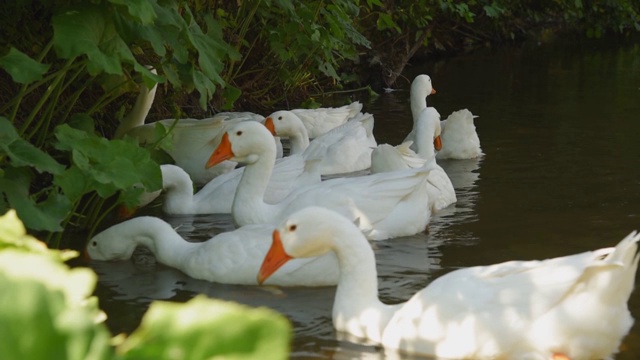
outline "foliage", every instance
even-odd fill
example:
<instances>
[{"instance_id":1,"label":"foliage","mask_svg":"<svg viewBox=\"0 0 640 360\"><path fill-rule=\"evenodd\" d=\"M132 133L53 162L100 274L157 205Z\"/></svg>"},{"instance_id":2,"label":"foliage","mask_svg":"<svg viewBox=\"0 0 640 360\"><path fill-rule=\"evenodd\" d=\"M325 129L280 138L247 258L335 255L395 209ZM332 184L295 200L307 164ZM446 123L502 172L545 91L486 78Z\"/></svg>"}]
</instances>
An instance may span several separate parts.
<instances>
[{"instance_id":1,"label":"foliage","mask_svg":"<svg viewBox=\"0 0 640 360\"><path fill-rule=\"evenodd\" d=\"M600 37L607 33L625 34L631 31L640 31L640 3L633 0L613 0L589 2L580 0L546 0L542 1L520 0L470 0L464 1L442 0L368 0L373 6L363 15L361 23L362 31L374 45L370 57L370 62L375 65L385 86L391 86L412 58L437 51L458 52L475 46L509 41L529 36L542 28L565 29L583 32L588 36Z\"/></svg>"},{"instance_id":2,"label":"foliage","mask_svg":"<svg viewBox=\"0 0 640 360\"><path fill-rule=\"evenodd\" d=\"M152 304L142 320L141 324L118 348L121 358L134 360L173 359L179 360L188 359L209 359L215 356L228 358L283 359L287 358L289 349L290 325L284 317L275 315L273 311L265 308L249 309L245 306L229 302L209 299L203 295L198 295L185 305L158 301Z\"/></svg>"},{"instance_id":3,"label":"foliage","mask_svg":"<svg viewBox=\"0 0 640 360\"><path fill-rule=\"evenodd\" d=\"M370 41L357 30L357 20L361 15L361 6L357 0L311 1L267 0L263 1L221 2L208 2L201 8L207 13L215 13L226 32L229 41L243 57L243 62L230 64L225 80L242 91L244 102L263 107L289 100L301 101L305 99L294 97L303 89L312 88L316 92L321 92L325 85L347 83L354 80L348 73L340 73L339 69L347 63L358 63L361 49L370 47Z\"/></svg>"},{"instance_id":4,"label":"foliage","mask_svg":"<svg viewBox=\"0 0 640 360\"><path fill-rule=\"evenodd\" d=\"M117 0L85 2L79 0L62 3L26 1L22 4L26 10L14 9L22 21L15 24L39 22L32 14L49 14L51 30L40 29L43 33L33 34L14 32L6 40L7 53L0 58L0 65L14 81L4 94L16 94L11 98L2 98L0 125L2 132L0 147L0 164L3 170L0 176L0 212L15 207L30 229L57 232L71 226L82 228L95 227L113 205L106 200L119 193L113 201L131 204L142 189L132 186L141 182L149 192L161 187L159 166L150 160L149 153L126 141L107 141L102 134L113 116L109 104L121 97L134 85L134 73L138 73L148 85L167 80L174 88L200 92L200 105L204 108L218 88L227 85L221 77L226 61L239 60L239 54L223 40L220 27L211 15L200 15L202 28L186 3L167 0L133 2ZM143 64L161 68L165 77L155 76ZM24 44L32 44L32 48L24 48Z\"/></svg>"},{"instance_id":5,"label":"foliage","mask_svg":"<svg viewBox=\"0 0 640 360\"><path fill-rule=\"evenodd\" d=\"M141 326L127 338L117 337L113 339L104 323L105 315L99 309L97 299L91 295L97 280L95 273L88 268L69 268L63 261L78 254L72 251L52 251L28 234L12 209L0 219L0 285L3 290L0 294L0 333L3 337L0 347L0 359L66 359L70 360L147 359L206 359L218 357L256 359L283 359L287 357L291 330L287 320L273 311L263 308L252 309L244 306L199 296L184 304L154 302L143 318Z\"/></svg>"},{"instance_id":6,"label":"foliage","mask_svg":"<svg viewBox=\"0 0 640 360\"><path fill-rule=\"evenodd\" d=\"M36 239L27 235L24 227L13 210L0 217L0 285L3 290L0 294L0 332L3 336L3 340L0 344L0 358L7 359L108 359L110 351L109 346L109 333L105 326L99 321L105 317L98 307L96 297L91 297L97 278L91 270L84 268L71 269L63 263L63 259L78 255L68 251L64 252L50 251Z\"/></svg>"}]
</instances>

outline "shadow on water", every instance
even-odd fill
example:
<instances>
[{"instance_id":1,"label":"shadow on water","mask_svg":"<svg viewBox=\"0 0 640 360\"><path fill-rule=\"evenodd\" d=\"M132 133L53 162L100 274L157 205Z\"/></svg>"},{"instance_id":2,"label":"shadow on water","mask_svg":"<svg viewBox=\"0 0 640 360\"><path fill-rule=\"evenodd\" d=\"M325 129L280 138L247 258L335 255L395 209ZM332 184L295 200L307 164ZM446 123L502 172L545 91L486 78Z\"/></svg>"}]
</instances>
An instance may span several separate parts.
<instances>
[{"instance_id":1,"label":"shadow on water","mask_svg":"<svg viewBox=\"0 0 640 360\"><path fill-rule=\"evenodd\" d=\"M455 269L516 259L541 259L566 255L613 245L634 229L640 228L640 81L640 45L590 42L531 44L496 50L483 50L464 56L434 63L416 64L405 75L407 82L399 90L373 98L363 98L364 110L375 115L376 123L374 131L379 143L399 144L411 128L408 90L410 81L417 73L428 73L438 93L428 97L428 106L435 106L443 117L458 109L467 108L480 117L475 120L485 156L480 160L440 161L456 188L458 203L433 217L426 233L374 243L380 283L380 296L383 301L393 303L404 301L435 278ZM291 358L384 358L384 351L374 346L350 341L334 331L331 322L331 309L335 288L278 288L224 285L192 279L178 271L154 262L152 257L141 251L133 261L118 263L89 263L99 275L98 297L109 317L107 323L114 333L129 332L136 327L150 301L157 299L185 301L200 293L255 306L268 306L281 312L293 322L295 333ZM177 228L180 234L192 242L205 240L217 233L234 229L229 215L171 217L158 214ZM640 358L640 330L636 325L625 342L618 360ZM632 314L640 317L640 295L636 291L629 300Z\"/></svg>"}]
</instances>

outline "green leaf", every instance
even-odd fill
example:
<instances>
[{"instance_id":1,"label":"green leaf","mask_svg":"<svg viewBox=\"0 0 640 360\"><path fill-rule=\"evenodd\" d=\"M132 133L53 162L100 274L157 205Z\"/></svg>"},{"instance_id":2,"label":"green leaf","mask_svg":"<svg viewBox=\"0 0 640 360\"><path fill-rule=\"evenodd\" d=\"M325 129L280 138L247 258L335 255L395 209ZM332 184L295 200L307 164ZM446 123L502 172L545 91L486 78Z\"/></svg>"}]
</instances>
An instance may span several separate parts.
<instances>
[{"instance_id":1,"label":"green leaf","mask_svg":"<svg viewBox=\"0 0 640 360\"><path fill-rule=\"evenodd\" d=\"M485 5L483 8L488 16L492 18L496 18L500 16L504 11L505 10L494 3L491 5Z\"/></svg>"},{"instance_id":2,"label":"green leaf","mask_svg":"<svg viewBox=\"0 0 640 360\"><path fill-rule=\"evenodd\" d=\"M85 113L77 113L72 116L67 123L72 127L89 133L93 133L95 131L95 127L93 118L89 115Z\"/></svg>"},{"instance_id":3,"label":"green leaf","mask_svg":"<svg viewBox=\"0 0 640 360\"><path fill-rule=\"evenodd\" d=\"M109 0L109 2L120 5L123 5L127 7L129 14L139 20L143 25L148 25L152 24L156 16L153 6L149 0Z\"/></svg>"},{"instance_id":4,"label":"green leaf","mask_svg":"<svg viewBox=\"0 0 640 360\"><path fill-rule=\"evenodd\" d=\"M126 61L134 64L135 60L128 47L116 30L112 14L105 5L84 3L68 9L53 17L54 40L54 47L61 58L69 59L85 54L89 60L87 67L90 74L94 75L103 71L109 74L122 74L121 62Z\"/></svg>"},{"instance_id":5,"label":"green leaf","mask_svg":"<svg viewBox=\"0 0 640 360\"><path fill-rule=\"evenodd\" d=\"M199 103L202 109L206 109L208 100L212 97L215 92L216 88L215 84L206 76L201 72L194 69L192 73L194 86L200 94Z\"/></svg>"},{"instance_id":6,"label":"green leaf","mask_svg":"<svg viewBox=\"0 0 640 360\"><path fill-rule=\"evenodd\" d=\"M284 359L288 357L291 328L287 320L281 315L267 308L253 308L225 301L210 299L200 294L185 304L158 301L153 303L143 318L140 326L117 348L123 359L149 360L154 359L183 359L188 360L220 358L251 359Z\"/></svg>"},{"instance_id":7,"label":"green leaf","mask_svg":"<svg viewBox=\"0 0 640 360\"><path fill-rule=\"evenodd\" d=\"M0 154L5 153L11 160L11 166L29 166L34 167L40 172L48 172L54 174L60 174L65 168L49 155L20 137L15 129L8 119L0 116L0 150Z\"/></svg>"},{"instance_id":8,"label":"green leaf","mask_svg":"<svg viewBox=\"0 0 640 360\"><path fill-rule=\"evenodd\" d=\"M58 142L54 145L59 149L71 151L73 163L77 168L56 179L58 184L74 198L79 195L71 189L72 183L85 184L80 188L89 189L95 189L101 197L107 197L122 189L127 189L138 183L142 183L149 192L160 189L162 185L160 168L151 158L149 152L131 140L113 140L109 141L101 137L72 128L65 124L57 127L55 133ZM85 180L81 183L77 171L81 173Z\"/></svg>"},{"instance_id":9,"label":"green leaf","mask_svg":"<svg viewBox=\"0 0 640 360\"><path fill-rule=\"evenodd\" d=\"M54 359L77 360L105 360L113 358L113 351L109 345L110 333L104 324L96 322L102 314L95 298L90 297L97 281L97 276L90 269L84 268L71 269L62 262L62 258L41 253L26 252L18 249L3 249L0 253L0 293L0 332L3 336L3 340L0 344L0 359L22 359L39 360ZM0 227L4 227L5 217L0 219Z\"/></svg>"},{"instance_id":10,"label":"green leaf","mask_svg":"<svg viewBox=\"0 0 640 360\"><path fill-rule=\"evenodd\" d=\"M11 75L13 81L23 84L28 84L32 82L40 80L44 74L48 71L50 65L41 63L31 58L27 55L11 46L9 53L0 59L0 66Z\"/></svg>"},{"instance_id":11,"label":"green leaf","mask_svg":"<svg viewBox=\"0 0 640 360\"><path fill-rule=\"evenodd\" d=\"M87 193L93 190L92 182L78 166L72 165L61 174L54 176L54 182L70 200L73 204L77 202Z\"/></svg>"},{"instance_id":12,"label":"green leaf","mask_svg":"<svg viewBox=\"0 0 640 360\"><path fill-rule=\"evenodd\" d=\"M389 29L393 29L400 33L402 32L400 28L393 20L390 14L383 13L379 13L378 19L376 23L377 29L381 31L384 30Z\"/></svg>"},{"instance_id":13,"label":"green leaf","mask_svg":"<svg viewBox=\"0 0 640 360\"><path fill-rule=\"evenodd\" d=\"M15 209L11 209L1 216L0 217L0 250L10 248L21 249L30 252L48 254L48 249L44 243L28 235L24 226L18 217Z\"/></svg>"},{"instance_id":14,"label":"green leaf","mask_svg":"<svg viewBox=\"0 0 640 360\"><path fill-rule=\"evenodd\" d=\"M332 77L335 79L339 79L339 77L336 72L335 69L331 63L326 62L322 64L321 64L319 68L325 75Z\"/></svg>"},{"instance_id":15,"label":"green leaf","mask_svg":"<svg viewBox=\"0 0 640 360\"><path fill-rule=\"evenodd\" d=\"M14 178L13 173L8 172L4 178L0 178L0 188L6 197L11 207L15 209L20 217L28 228L33 230L52 231L59 231L63 230L60 224L64 220L71 209L71 204L65 196L50 192L46 200L38 203L29 196L29 187L30 183L18 178Z\"/></svg>"},{"instance_id":16,"label":"green leaf","mask_svg":"<svg viewBox=\"0 0 640 360\"><path fill-rule=\"evenodd\" d=\"M235 87L228 85L224 90L223 96L226 100L226 102L223 107L223 109L228 110L232 108L235 101L241 96L242 92L241 90Z\"/></svg>"}]
</instances>

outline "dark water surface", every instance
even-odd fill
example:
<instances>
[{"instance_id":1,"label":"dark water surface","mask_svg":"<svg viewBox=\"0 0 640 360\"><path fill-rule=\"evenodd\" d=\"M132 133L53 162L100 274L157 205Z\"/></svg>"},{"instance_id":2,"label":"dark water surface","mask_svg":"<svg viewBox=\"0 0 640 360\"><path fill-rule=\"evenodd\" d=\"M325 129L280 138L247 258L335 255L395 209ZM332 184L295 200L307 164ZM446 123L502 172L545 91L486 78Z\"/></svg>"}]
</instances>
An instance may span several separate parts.
<instances>
[{"instance_id":1,"label":"dark water surface","mask_svg":"<svg viewBox=\"0 0 640 360\"><path fill-rule=\"evenodd\" d=\"M362 99L365 111L375 114L375 134L380 143L398 144L410 130L412 123L408 100L409 83L417 73L430 74L437 93L427 99L429 106L435 106L444 118L453 111L466 107L477 115L476 124L485 155L481 160L441 161L458 193L458 204L432 219L428 233L374 243L378 266L381 299L388 302L404 301L435 278L451 270L517 259L538 259L560 256L613 245L634 229L640 229L640 45L591 42L531 44L497 50L484 50L449 60L415 65L405 74L407 80L400 90L372 99ZM98 292L101 306L109 316L107 323L114 333L133 331L151 300L186 301L199 293L256 306L268 306L281 312L293 322L295 332L291 358L381 358L385 355L377 347L350 341L335 333L331 323L331 310L335 288L270 288L224 285L191 279L180 272L158 264L136 261L117 263L90 263L100 276ZM229 215L162 217L175 225L180 225L179 232L187 239L206 240L215 233L232 229ZM616 359L640 359L640 326L635 326ZM631 313L640 318L640 292L635 292L630 299Z\"/></svg>"}]
</instances>

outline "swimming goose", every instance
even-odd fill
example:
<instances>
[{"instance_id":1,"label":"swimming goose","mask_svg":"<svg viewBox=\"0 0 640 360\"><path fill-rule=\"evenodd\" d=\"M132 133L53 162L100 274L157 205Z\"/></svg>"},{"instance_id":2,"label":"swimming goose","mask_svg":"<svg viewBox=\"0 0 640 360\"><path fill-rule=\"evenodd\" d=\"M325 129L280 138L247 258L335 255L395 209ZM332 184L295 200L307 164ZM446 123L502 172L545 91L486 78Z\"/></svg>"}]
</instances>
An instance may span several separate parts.
<instances>
[{"instance_id":1,"label":"swimming goose","mask_svg":"<svg viewBox=\"0 0 640 360\"><path fill-rule=\"evenodd\" d=\"M258 275L258 282L266 281L291 259L317 256L334 251L338 259L340 272L332 314L333 324L336 330L381 344L388 350L448 359L531 359L535 360L584 359L610 359L633 324L627 305L634 284L638 261L636 250L640 235L634 231L614 247L540 261L511 261L488 266L476 266L453 271L435 280L404 303L388 305L379 301L375 257L370 245L350 220L325 208L309 207L288 217L273 233L273 242Z\"/></svg>"},{"instance_id":2,"label":"swimming goose","mask_svg":"<svg viewBox=\"0 0 640 360\"><path fill-rule=\"evenodd\" d=\"M436 155L438 159L471 159L481 157L483 154L481 149L480 142L474 123L474 118L478 117L473 115L468 109L464 109L453 112L446 120L441 121L442 135L441 133L442 143L442 148Z\"/></svg>"},{"instance_id":3,"label":"swimming goose","mask_svg":"<svg viewBox=\"0 0 640 360\"><path fill-rule=\"evenodd\" d=\"M362 105L358 100L350 104L339 107L328 107L313 109L296 109L290 110L294 113L301 119L307 130L309 138L313 139L344 123L359 114L362 109Z\"/></svg>"},{"instance_id":4,"label":"swimming goose","mask_svg":"<svg viewBox=\"0 0 640 360\"><path fill-rule=\"evenodd\" d=\"M426 99L428 95L435 94L436 90L432 86L432 82L429 76L424 74L420 74L413 79L410 90L410 104L413 122L413 128L403 141L403 143L410 141L412 141L411 149L417 152L416 135L416 121L423 109L427 108L427 103Z\"/></svg>"},{"instance_id":5,"label":"swimming goose","mask_svg":"<svg viewBox=\"0 0 640 360\"><path fill-rule=\"evenodd\" d=\"M354 221L358 221L360 227L370 240L378 240L415 234L424 230L430 219L430 210L427 187L429 171L420 169L392 172L356 177L330 179L295 190L277 203L269 204L263 200L269 177L273 169L275 158L275 148L271 134L267 128L254 122L243 122L234 125L223 135L221 143L212 155L207 165L211 166L225 160L237 161L246 164L245 169L237 189L232 210L233 219L239 225L258 223L277 224L287 215L299 209L312 205L324 206L340 212Z\"/></svg>"},{"instance_id":6,"label":"swimming goose","mask_svg":"<svg viewBox=\"0 0 640 360\"><path fill-rule=\"evenodd\" d=\"M140 87L140 92L132 109L129 114L125 116L116 130L114 138L121 138L126 135L134 138L141 144L152 142L156 140L156 126L163 126L167 132L171 129L169 136L171 146L166 151L173 159L175 163L186 171L196 184L203 184L217 176L232 170L238 163L228 161L220 164L216 167L205 169L206 159L219 143L219 135L225 128L225 116L216 116L205 119L167 119L145 124L145 120L153 102L157 88L157 83L149 90L143 83ZM156 69L152 69L152 73L156 73Z\"/></svg>"},{"instance_id":7,"label":"swimming goose","mask_svg":"<svg viewBox=\"0 0 640 360\"><path fill-rule=\"evenodd\" d=\"M437 155L439 159L467 159L479 157L483 155L480 147L480 143L473 120L476 117L467 108L453 112L446 120L441 121L442 135L442 148ZM418 145L416 137L417 120L420 114L427 106L426 97L437 92L433 89L431 79L428 75L422 74L415 77L412 83L410 91L410 103L413 122L412 129L402 143L412 141L410 148L418 153Z\"/></svg>"},{"instance_id":8,"label":"swimming goose","mask_svg":"<svg viewBox=\"0 0 640 360\"><path fill-rule=\"evenodd\" d=\"M128 260L137 246L145 246L156 256L158 262L179 269L193 278L221 283L257 285L256 274L270 245L273 225L250 225L228 232L221 233L203 242L187 242L166 222L159 218L143 216L131 219L108 228L90 239L86 248L88 256L93 260L109 261L118 260ZM292 286L323 286L336 284L338 276L337 262L334 255L330 254L294 264L269 282L273 285Z\"/></svg>"},{"instance_id":9,"label":"swimming goose","mask_svg":"<svg viewBox=\"0 0 640 360\"><path fill-rule=\"evenodd\" d=\"M430 170L429 179L429 199L433 213L441 210L456 202L457 198L453 185L449 177L441 166L437 164L435 150L439 150L443 146L440 139L441 129L440 115L434 107L426 107L418 116L415 129L417 148L417 153L406 147L406 143L397 147L386 146L386 147L379 146L371 153L371 173L377 173L411 168L415 165Z\"/></svg>"},{"instance_id":10,"label":"swimming goose","mask_svg":"<svg viewBox=\"0 0 640 360\"><path fill-rule=\"evenodd\" d=\"M368 169L371 165L371 151L377 144L373 134L374 119L373 115L360 113L345 123L328 131L310 141L306 128L298 116L292 111L281 110L273 113L265 119L264 123L274 136L289 138L291 147L290 154L298 154L307 159L320 159L318 166L321 175L332 175L353 172Z\"/></svg>"},{"instance_id":11,"label":"swimming goose","mask_svg":"<svg viewBox=\"0 0 640 360\"><path fill-rule=\"evenodd\" d=\"M166 192L162 207L164 212L168 214L198 214L231 213L234 197L243 172L245 167L235 169L227 173L218 176L201 188L197 193L193 193L194 186L188 174L180 167L168 163L161 166L163 188ZM295 155L276 160L273 173L269 179L264 200L269 203L280 201L293 190L308 185L320 182L321 178L316 166L307 164L301 156ZM157 192L155 196L143 196L143 207L161 194Z\"/></svg>"}]
</instances>

